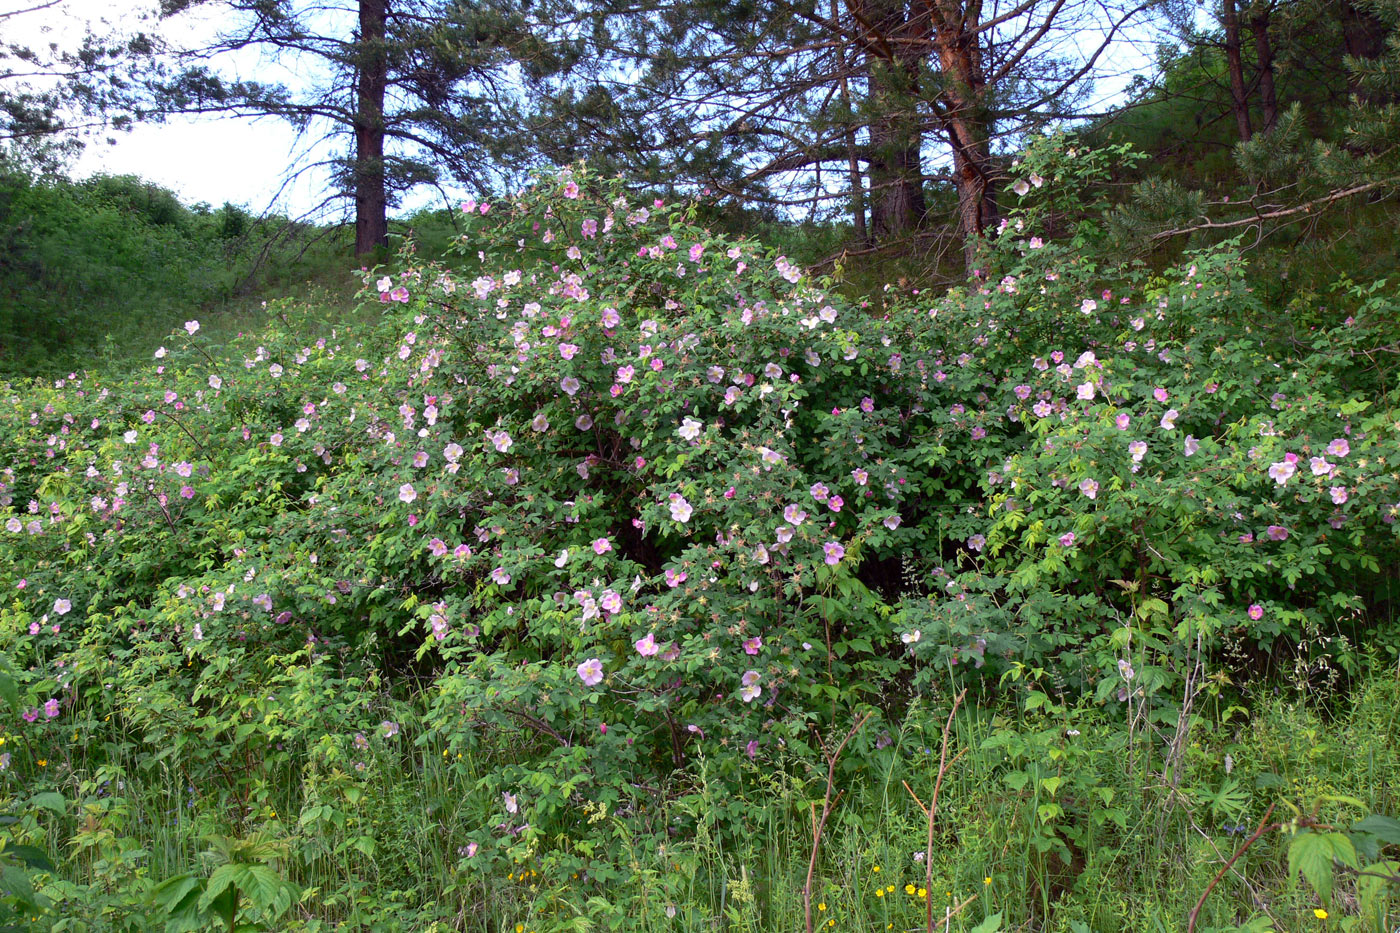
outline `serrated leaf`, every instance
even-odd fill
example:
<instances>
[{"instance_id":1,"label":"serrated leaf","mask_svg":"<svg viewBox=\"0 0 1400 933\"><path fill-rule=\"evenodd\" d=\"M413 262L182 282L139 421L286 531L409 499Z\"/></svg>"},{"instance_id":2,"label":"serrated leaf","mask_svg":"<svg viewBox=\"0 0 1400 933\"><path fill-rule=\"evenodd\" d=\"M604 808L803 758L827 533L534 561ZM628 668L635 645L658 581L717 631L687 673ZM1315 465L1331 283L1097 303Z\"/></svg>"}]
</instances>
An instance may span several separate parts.
<instances>
[{"instance_id":1,"label":"serrated leaf","mask_svg":"<svg viewBox=\"0 0 1400 933\"><path fill-rule=\"evenodd\" d=\"M1324 903L1329 903L1333 880L1333 850L1331 842L1327 837L1316 833L1305 832L1295 836L1289 846L1288 859L1289 876L1294 877L1299 871L1317 892Z\"/></svg>"}]
</instances>

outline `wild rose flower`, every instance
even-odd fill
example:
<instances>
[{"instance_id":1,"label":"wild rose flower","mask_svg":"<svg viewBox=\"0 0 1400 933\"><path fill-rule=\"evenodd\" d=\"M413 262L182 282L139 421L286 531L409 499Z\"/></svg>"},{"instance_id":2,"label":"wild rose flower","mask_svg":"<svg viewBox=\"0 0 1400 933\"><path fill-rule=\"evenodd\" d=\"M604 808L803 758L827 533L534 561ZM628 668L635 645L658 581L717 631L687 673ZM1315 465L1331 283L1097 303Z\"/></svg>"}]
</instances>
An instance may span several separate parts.
<instances>
[{"instance_id":1,"label":"wild rose flower","mask_svg":"<svg viewBox=\"0 0 1400 933\"><path fill-rule=\"evenodd\" d=\"M1175 409L1170 409L1164 414L1160 422L1161 428L1168 431L1174 430L1175 426L1175 419L1179 417L1179 412Z\"/></svg>"},{"instance_id":2,"label":"wild rose flower","mask_svg":"<svg viewBox=\"0 0 1400 933\"><path fill-rule=\"evenodd\" d=\"M659 647L655 639L654 634L650 632L642 638L634 642L634 647L639 654L644 657L651 657L656 655L659 651Z\"/></svg>"},{"instance_id":3,"label":"wild rose flower","mask_svg":"<svg viewBox=\"0 0 1400 933\"><path fill-rule=\"evenodd\" d=\"M825 563L829 565L836 565L841 561L845 553L845 549L839 542L831 541L822 545L825 558Z\"/></svg>"},{"instance_id":4,"label":"wild rose flower","mask_svg":"<svg viewBox=\"0 0 1400 933\"><path fill-rule=\"evenodd\" d=\"M1337 438L1330 442L1325 451L1329 455L1337 457L1345 457L1349 454L1350 450L1348 441L1344 438Z\"/></svg>"},{"instance_id":5,"label":"wild rose flower","mask_svg":"<svg viewBox=\"0 0 1400 933\"><path fill-rule=\"evenodd\" d=\"M1271 464L1268 470L1268 476L1276 481L1279 486L1284 486L1287 482L1296 472L1296 468L1293 463L1284 460Z\"/></svg>"},{"instance_id":6,"label":"wild rose flower","mask_svg":"<svg viewBox=\"0 0 1400 933\"><path fill-rule=\"evenodd\" d=\"M761 649L763 644L761 636L755 636L747 639L743 643L743 648L746 654L751 655L757 655Z\"/></svg>"},{"instance_id":7,"label":"wild rose flower","mask_svg":"<svg viewBox=\"0 0 1400 933\"><path fill-rule=\"evenodd\" d=\"M1261 620L1264 614L1264 610L1262 606L1256 603L1250 605L1247 610L1247 614L1250 619L1256 621Z\"/></svg>"},{"instance_id":8,"label":"wild rose flower","mask_svg":"<svg viewBox=\"0 0 1400 933\"><path fill-rule=\"evenodd\" d=\"M417 499L417 492L411 484L405 483L399 487L398 496L399 500L405 503L411 503Z\"/></svg>"},{"instance_id":9,"label":"wild rose flower","mask_svg":"<svg viewBox=\"0 0 1400 933\"><path fill-rule=\"evenodd\" d=\"M1100 488L1098 482L1092 479L1084 479L1079 485L1079 489L1081 493L1091 500L1096 499L1097 493Z\"/></svg>"},{"instance_id":10,"label":"wild rose flower","mask_svg":"<svg viewBox=\"0 0 1400 933\"><path fill-rule=\"evenodd\" d=\"M511 576L503 567L499 567L494 568L490 575L491 580L499 586L507 586L511 581Z\"/></svg>"},{"instance_id":11,"label":"wild rose flower","mask_svg":"<svg viewBox=\"0 0 1400 933\"><path fill-rule=\"evenodd\" d=\"M693 514L693 507L681 494L674 493L669 496L669 506L671 517L674 521L683 524L687 523Z\"/></svg>"},{"instance_id":12,"label":"wild rose flower","mask_svg":"<svg viewBox=\"0 0 1400 933\"><path fill-rule=\"evenodd\" d=\"M601 537L592 542L592 548L596 554L600 556L613 550L611 543L607 538Z\"/></svg>"},{"instance_id":13,"label":"wild rose flower","mask_svg":"<svg viewBox=\"0 0 1400 933\"><path fill-rule=\"evenodd\" d=\"M1310 466L1313 476L1319 476L1330 475L1334 468L1324 457L1315 456L1309 459Z\"/></svg>"},{"instance_id":14,"label":"wild rose flower","mask_svg":"<svg viewBox=\"0 0 1400 933\"><path fill-rule=\"evenodd\" d=\"M591 658L578 665L576 670L583 683L588 686L595 686L602 681L604 674L602 662L597 658Z\"/></svg>"},{"instance_id":15,"label":"wild rose flower","mask_svg":"<svg viewBox=\"0 0 1400 933\"><path fill-rule=\"evenodd\" d=\"M1059 542L1061 546L1068 549L1074 546L1076 538L1075 532L1067 532L1059 537Z\"/></svg>"}]
</instances>

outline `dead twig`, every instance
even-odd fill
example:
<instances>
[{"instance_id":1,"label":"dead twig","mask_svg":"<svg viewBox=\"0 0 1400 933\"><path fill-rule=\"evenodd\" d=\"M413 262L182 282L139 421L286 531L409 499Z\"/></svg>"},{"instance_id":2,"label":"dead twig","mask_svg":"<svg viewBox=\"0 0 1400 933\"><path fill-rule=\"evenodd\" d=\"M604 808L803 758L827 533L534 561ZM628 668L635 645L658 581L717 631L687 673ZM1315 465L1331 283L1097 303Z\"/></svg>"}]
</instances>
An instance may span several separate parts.
<instances>
[{"instance_id":1,"label":"dead twig","mask_svg":"<svg viewBox=\"0 0 1400 933\"><path fill-rule=\"evenodd\" d=\"M1269 824L1268 821L1276 805L1271 803L1263 816L1259 825L1254 832L1230 858L1222 867L1212 879L1190 913L1188 919L1187 933L1194 933L1199 913L1208 897L1221 879L1231 868L1236 861L1267 831L1278 828L1284 824Z\"/></svg>"},{"instance_id":2,"label":"dead twig","mask_svg":"<svg viewBox=\"0 0 1400 933\"><path fill-rule=\"evenodd\" d=\"M828 771L822 809L818 817L815 804L811 805L810 812L812 821L813 843L803 890L803 900L806 933L814 933L814 919L812 914L811 893L813 879L820 849L822 835L829 817L844 794L844 789L833 796L835 788L835 772L838 759L848 743L870 718L871 714L867 712L856 720L838 746L829 752L824 741L817 735L828 764Z\"/></svg>"}]
</instances>

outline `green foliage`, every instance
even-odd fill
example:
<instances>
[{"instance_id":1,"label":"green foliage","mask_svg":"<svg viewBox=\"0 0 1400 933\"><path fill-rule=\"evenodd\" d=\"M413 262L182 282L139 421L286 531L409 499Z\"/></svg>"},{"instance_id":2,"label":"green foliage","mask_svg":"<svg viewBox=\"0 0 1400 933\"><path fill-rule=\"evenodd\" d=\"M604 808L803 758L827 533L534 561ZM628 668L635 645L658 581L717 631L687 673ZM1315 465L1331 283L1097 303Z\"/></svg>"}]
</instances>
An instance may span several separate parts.
<instances>
[{"instance_id":1,"label":"green foliage","mask_svg":"<svg viewBox=\"0 0 1400 933\"><path fill-rule=\"evenodd\" d=\"M335 240L317 239L325 233L276 218L254 224L248 213L229 204L214 212L205 207L187 208L170 191L131 177L98 177L82 183L36 180L22 174L0 174L0 372L10 376L68 372L101 353L119 359L139 345L143 356L150 333L166 331L195 307L213 307L244 293L255 283L283 280L289 267L303 280L338 250Z\"/></svg>"}]
</instances>

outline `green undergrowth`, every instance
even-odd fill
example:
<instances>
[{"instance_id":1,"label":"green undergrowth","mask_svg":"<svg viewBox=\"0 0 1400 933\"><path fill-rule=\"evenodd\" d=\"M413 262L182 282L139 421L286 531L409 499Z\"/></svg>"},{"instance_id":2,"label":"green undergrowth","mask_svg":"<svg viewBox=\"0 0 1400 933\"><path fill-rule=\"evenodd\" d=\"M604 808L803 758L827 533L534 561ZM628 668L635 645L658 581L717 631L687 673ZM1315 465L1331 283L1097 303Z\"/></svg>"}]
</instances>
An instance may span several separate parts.
<instances>
[{"instance_id":1,"label":"green undergrowth","mask_svg":"<svg viewBox=\"0 0 1400 933\"><path fill-rule=\"evenodd\" d=\"M737 782L712 780L705 758L634 813L595 807L575 837L551 838L549 847L578 854L566 864L545 851L477 872L462 856L460 831L473 820L472 777L508 761L512 750L498 746L463 757L419 731L429 705L421 695L397 699L382 688L366 700L401 726L397 736L371 735L358 761L336 768L299 767L252 749L226 776L196 783L178 755L149 754L140 731L74 713L73 741L58 758L35 760L9 735L4 811L47 791L63 795L56 809L30 808L10 830L16 841L50 853L56 869L37 883L53 906L39 930L160 929L165 917L154 895L162 881L214 870L213 840L263 840L274 875L297 893L275 928L304 930L533 930L755 931L803 929L802 896L812 848L812 814L826 795L825 773L797 754L745 769ZM1135 731L1098 708L1051 703L1019 713L1014 694L975 698L954 719L930 862L923 813L937 780L947 697L912 705L900 726L880 734L872 754L838 759L835 806L813 872L813 911L821 928L835 931L922 930L928 898L953 930L1178 931L1221 866L1261 822L1266 810L1333 797L1320 814L1333 822L1400 810L1400 679L1381 670L1344 693L1318 697L1288 688L1243 708L1214 691L1204 700L1177 758L1168 759L1176 732L1150 723ZM1323 900L1287 870L1287 832L1262 837L1222 878L1200 914L1199 930L1320 930ZM1360 923L1356 878L1342 875L1328 904L1343 929L1385 929Z\"/></svg>"}]
</instances>

